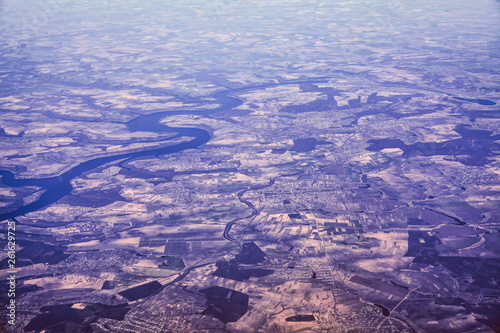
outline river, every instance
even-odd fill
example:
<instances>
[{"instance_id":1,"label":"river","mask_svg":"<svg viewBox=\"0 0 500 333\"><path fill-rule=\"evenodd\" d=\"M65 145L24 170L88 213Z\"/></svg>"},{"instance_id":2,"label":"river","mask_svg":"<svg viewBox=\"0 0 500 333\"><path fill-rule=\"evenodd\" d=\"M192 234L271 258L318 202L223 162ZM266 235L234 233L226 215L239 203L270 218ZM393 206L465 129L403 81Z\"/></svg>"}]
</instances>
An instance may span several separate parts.
<instances>
[{"instance_id":1,"label":"river","mask_svg":"<svg viewBox=\"0 0 500 333\"><path fill-rule=\"evenodd\" d=\"M57 176L45 178L17 179L14 173L4 170L0 170L0 176L2 176L2 183L8 186L13 187L36 186L45 191L36 201L0 215L0 221L15 218L43 208L57 201L72 192L71 180L89 171L111 162L127 158L132 158L170 154L198 147L210 141L210 134L205 130L193 127L171 127L161 124L160 120L170 116L191 114L204 115L209 115L214 113L232 109L239 106L244 102L239 99L229 96L237 92L254 90L285 85L309 83L326 83L325 79L311 81L296 81L261 85L234 89L218 92L213 95L214 103L219 104L218 108L197 110L165 111L147 115L142 115L125 123L131 132L143 131L148 132L164 132L178 133L174 137L166 139L165 141L180 137L193 137L188 141L165 147L130 152L114 155L101 157L85 161Z\"/></svg>"}]
</instances>

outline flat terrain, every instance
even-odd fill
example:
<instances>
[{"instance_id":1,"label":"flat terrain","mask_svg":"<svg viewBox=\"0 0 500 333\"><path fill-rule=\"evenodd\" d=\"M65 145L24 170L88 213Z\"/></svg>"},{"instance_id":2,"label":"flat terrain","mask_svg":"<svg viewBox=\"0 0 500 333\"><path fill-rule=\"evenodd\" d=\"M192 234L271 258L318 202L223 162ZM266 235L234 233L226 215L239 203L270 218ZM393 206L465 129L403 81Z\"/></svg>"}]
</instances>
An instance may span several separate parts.
<instances>
[{"instance_id":1,"label":"flat terrain","mask_svg":"<svg viewBox=\"0 0 500 333\"><path fill-rule=\"evenodd\" d=\"M16 223L16 322L9 325L5 305L0 310L0 326L12 332L461 332L499 332L500 317L500 4L491 0L428 3L372 0L365 3L306 1L214 1L146 2L35 0L20 3L0 1L0 157L0 243L5 249L0 256L0 304L9 305L7 234L9 220Z\"/></svg>"}]
</instances>

